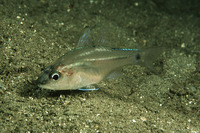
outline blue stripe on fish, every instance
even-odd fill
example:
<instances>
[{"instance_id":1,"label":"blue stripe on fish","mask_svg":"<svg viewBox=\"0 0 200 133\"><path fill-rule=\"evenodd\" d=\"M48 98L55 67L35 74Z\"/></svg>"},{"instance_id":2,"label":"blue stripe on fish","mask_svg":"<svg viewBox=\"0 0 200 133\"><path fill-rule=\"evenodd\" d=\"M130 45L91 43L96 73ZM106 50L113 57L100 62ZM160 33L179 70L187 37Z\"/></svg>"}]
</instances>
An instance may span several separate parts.
<instances>
[{"instance_id":1,"label":"blue stripe on fish","mask_svg":"<svg viewBox=\"0 0 200 133\"><path fill-rule=\"evenodd\" d=\"M99 90L99 88L87 89L86 89L82 88L84 89L80 88L77 90L84 91L94 91Z\"/></svg>"},{"instance_id":2,"label":"blue stripe on fish","mask_svg":"<svg viewBox=\"0 0 200 133\"><path fill-rule=\"evenodd\" d=\"M131 50L134 51L138 51L140 49L133 49L121 48L111 48L114 50L118 50L131 51Z\"/></svg>"}]
</instances>

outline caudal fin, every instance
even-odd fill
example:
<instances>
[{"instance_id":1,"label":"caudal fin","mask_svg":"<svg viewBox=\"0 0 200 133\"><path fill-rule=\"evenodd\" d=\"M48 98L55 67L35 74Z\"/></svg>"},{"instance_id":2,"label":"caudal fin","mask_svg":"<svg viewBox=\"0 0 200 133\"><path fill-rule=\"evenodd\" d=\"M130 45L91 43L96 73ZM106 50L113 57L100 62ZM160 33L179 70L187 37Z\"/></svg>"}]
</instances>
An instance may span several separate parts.
<instances>
[{"instance_id":1,"label":"caudal fin","mask_svg":"<svg viewBox=\"0 0 200 133\"><path fill-rule=\"evenodd\" d=\"M152 48L148 48L141 50L141 62L140 60L139 64L148 68L152 71L156 73L156 72L153 66L153 62L158 58L159 58L162 53L164 49L163 47L154 47Z\"/></svg>"}]
</instances>

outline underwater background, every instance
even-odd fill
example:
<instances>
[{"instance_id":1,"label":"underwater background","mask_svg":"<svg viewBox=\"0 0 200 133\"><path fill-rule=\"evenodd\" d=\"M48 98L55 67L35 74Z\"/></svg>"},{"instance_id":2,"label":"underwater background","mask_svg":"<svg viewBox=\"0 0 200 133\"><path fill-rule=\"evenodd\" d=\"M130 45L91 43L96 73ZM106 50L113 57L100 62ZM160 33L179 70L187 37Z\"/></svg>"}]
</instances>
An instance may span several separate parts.
<instances>
[{"instance_id":1,"label":"underwater background","mask_svg":"<svg viewBox=\"0 0 200 133\"><path fill-rule=\"evenodd\" d=\"M167 0L96 0L6 0L0 0L0 107L0 132L187 132L198 133L200 130L200 21L200 2L197 0ZM163 47L167 48L154 64L155 69L158 73L154 73L144 67L132 65L123 67L123 76L115 79L103 81L97 85L100 89L97 91L55 91L40 89L34 82L45 68L54 61L64 54L77 47L78 41L88 27L95 27L96 31L93 36L93 40L108 40L108 46L115 48L128 48L135 49L153 47Z\"/></svg>"}]
</instances>

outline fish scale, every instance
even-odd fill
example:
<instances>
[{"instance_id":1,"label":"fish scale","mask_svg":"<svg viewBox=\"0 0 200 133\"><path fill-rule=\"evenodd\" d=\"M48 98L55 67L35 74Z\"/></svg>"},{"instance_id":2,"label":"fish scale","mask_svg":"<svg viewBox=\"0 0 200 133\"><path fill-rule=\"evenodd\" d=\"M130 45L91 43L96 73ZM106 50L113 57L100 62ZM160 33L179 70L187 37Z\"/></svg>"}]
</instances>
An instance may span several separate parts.
<instances>
[{"instance_id":1,"label":"fish scale","mask_svg":"<svg viewBox=\"0 0 200 133\"><path fill-rule=\"evenodd\" d=\"M124 66L129 65L140 65L145 66L153 70L152 65L153 61L162 53L163 48L158 47L142 49L112 48L100 46L87 46L89 47L84 47L73 50L66 54L61 57L50 66L46 68L37 81L39 87L47 89L56 90L88 90L87 86L90 86L96 84L105 79L111 74Z\"/></svg>"},{"instance_id":2,"label":"fish scale","mask_svg":"<svg viewBox=\"0 0 200 133\"><path fill-rule=\"evenodd\" d=\"M130 65L139 65L144 66L148 68L152 71L155 72L153 68L153 61L160 56L163 50L163 47L158 47L142 49L117 48L113 48L106 46L102 46L112 42L104 39L109 37L109 28L105 28L99 32L97 32L93 29L87 29L85 33L81 36L77 44L77 48L68 52L55 61L53 64L46 68L42 74L39 77L36 82L39 87L47 89L56 90L91 90L95 90L94 86L103 80L112 77L112 79L115 72L120 70L123 66ZM99 33L99 39L95 40L94 33Z\"/></svg>"}]
</instances>

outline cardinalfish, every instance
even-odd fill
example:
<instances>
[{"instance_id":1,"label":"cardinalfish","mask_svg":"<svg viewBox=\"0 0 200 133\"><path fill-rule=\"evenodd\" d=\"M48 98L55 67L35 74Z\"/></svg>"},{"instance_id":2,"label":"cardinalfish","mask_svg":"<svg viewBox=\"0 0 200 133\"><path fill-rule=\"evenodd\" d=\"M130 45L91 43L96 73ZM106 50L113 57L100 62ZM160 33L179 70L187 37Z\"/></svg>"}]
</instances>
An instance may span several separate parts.
<instances>
[{"instance_id":1,"label":"cardinalfish","mask_svg":"<svg viewBox=\"0 0 200 133\"><path fill-rule=\"evenodd\" d=\"M153 71L153 62L162 52L163 48L159 47L150 48L142 49L135 49L117 48L113 48L105 46L99 45L90 45L79 47L69 52L62 56L51 65L45 69L41 76L37 79L36 83L37 83L39 87L52 90L81 90L85 91L92 90L99 90L95 85L101 81L108 78L115 76L116 71L119 71L123 66L130 65L138 65L145 66ZM87 41L90 35L90 30L86 31L80 38L78 44L79 45L82 43L88 43Z\"/></svg>"}]
</instances>

